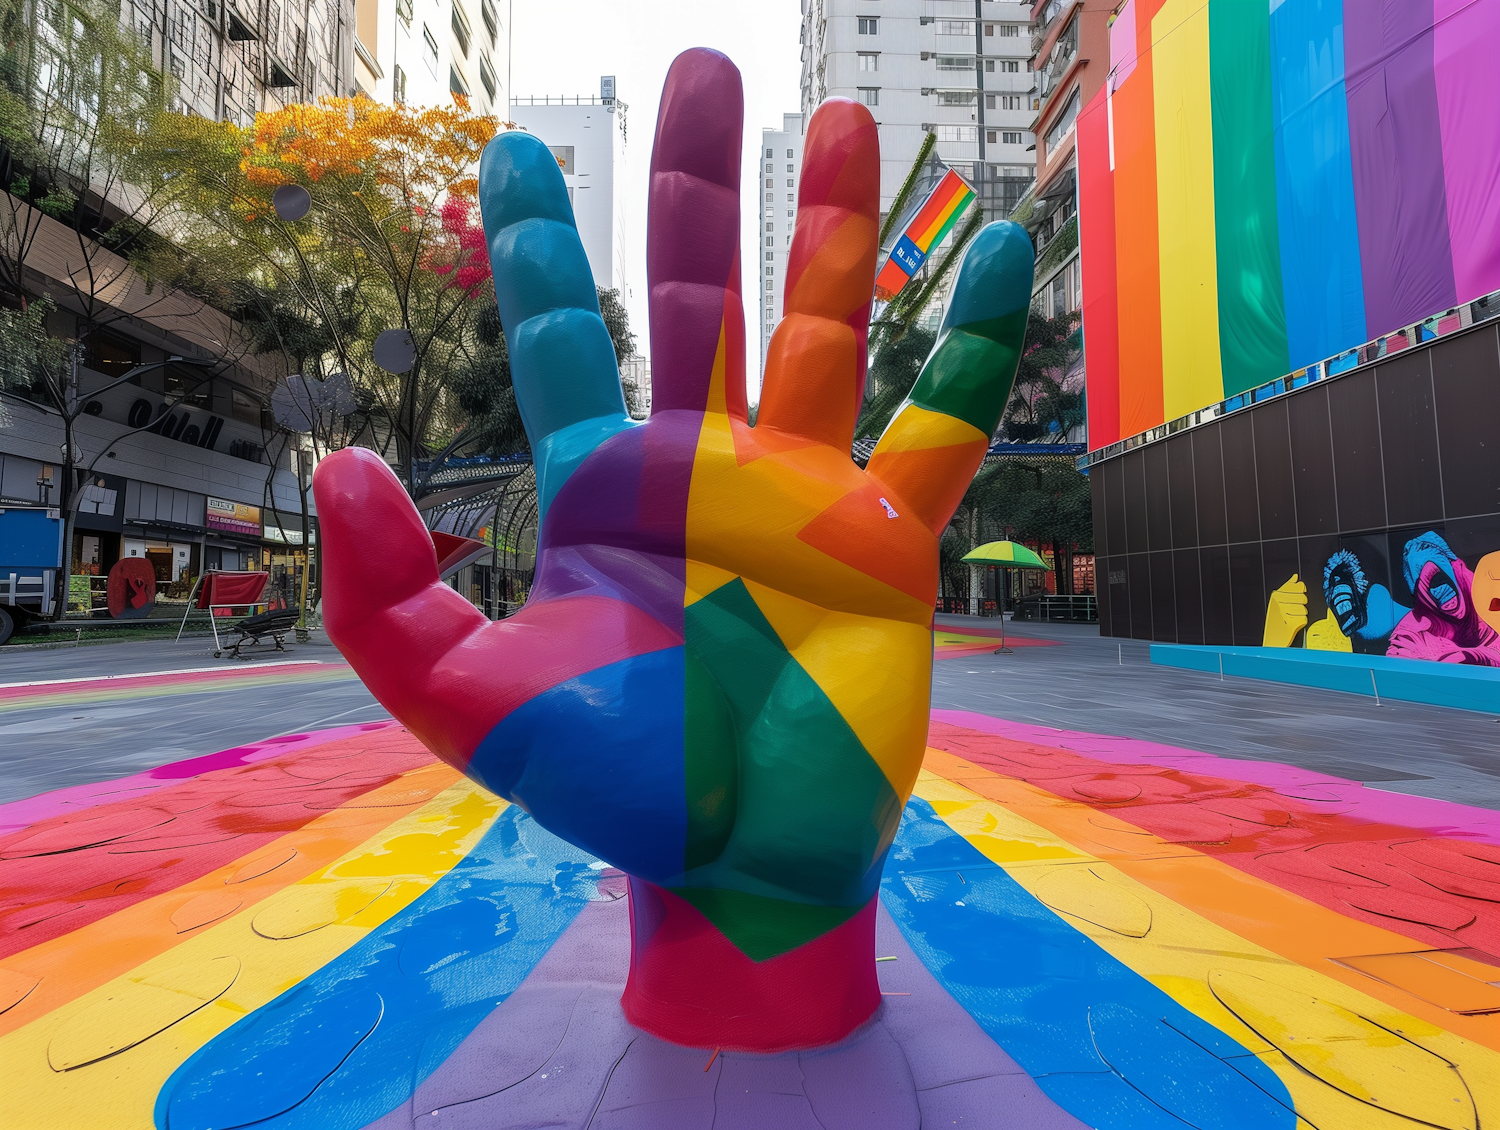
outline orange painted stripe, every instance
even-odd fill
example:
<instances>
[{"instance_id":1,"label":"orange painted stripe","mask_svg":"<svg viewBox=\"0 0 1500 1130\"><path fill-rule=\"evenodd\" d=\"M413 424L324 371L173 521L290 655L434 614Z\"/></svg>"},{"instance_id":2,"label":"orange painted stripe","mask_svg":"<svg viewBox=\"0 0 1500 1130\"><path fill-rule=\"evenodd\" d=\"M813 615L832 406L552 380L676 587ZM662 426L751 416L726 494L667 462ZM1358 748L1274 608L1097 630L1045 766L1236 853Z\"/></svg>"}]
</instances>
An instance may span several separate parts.
<instances>
[{"instance_id":1,"label":"orange painted stripe","mask_svg":"<svg viewBox=\"0 0 1500 1130\"><path fill-rule=\"evenodd\" d=\"M1136 0L1138 62L1134 71L1113 95L1115 154L1114 196L1118 309L1119 386L1119 432L1122 437L1133 436L1163 422L1161 315L1151 24L1164 0Z\"/></svg>"},{"instance_id":2,"label":"orange painted stripe","mask_svg":"<svg viewBox=\"0 0 1500 1130\"><path fill-rule=\"evenodd\" d=\"M378 831L450 787L462 775L443 763L434 763L406 773L383 786L361 795L345 806L317 816L305 826L190 882L6 958L0 969L0 983L26 995L0 1016L0 1036L12 1032L161 954L231 914L238 913L315 872L374 836ZM271 870L232 882L242 870L251 873L292 851L296 853ZM36 986L24 991L29 980Z\"/></svg>"},{"instance_id":3,"label":"orange painted stripe","mask_svg":"<svg viewBox=\"0 0 1500 1130\"><path fill-rule=\"evenodd\" d=\"M1197 914L1251 942L1444 1029L1492 1049L1500 1051L1500 1015L1465 1016L1433 1005L1396 987L1338 964L1340 958L1362 955L1420 952L1432 948L1408 937L1339 914L1184 845L1171 844L1113 815L1062 797L1027 782L1003 776L951 753L928 747L923 767L1011 810Z\"/></svg>"}]
</instances>

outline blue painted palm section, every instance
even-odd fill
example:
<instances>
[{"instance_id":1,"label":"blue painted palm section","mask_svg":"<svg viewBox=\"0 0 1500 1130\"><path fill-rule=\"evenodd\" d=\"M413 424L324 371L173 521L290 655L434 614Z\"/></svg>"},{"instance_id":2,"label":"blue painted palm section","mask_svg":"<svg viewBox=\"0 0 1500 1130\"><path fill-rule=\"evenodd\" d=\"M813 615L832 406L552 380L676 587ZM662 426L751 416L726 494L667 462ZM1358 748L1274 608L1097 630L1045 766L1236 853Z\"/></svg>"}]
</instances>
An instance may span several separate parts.
<instances>
[{"instance_id":1,"label":"blue painted palm section","mask_svg":"<svg viewBox=\"0 0 1500 1130\"><path fill-rule=\"evenodd\" d=\"M1060 1106L1098 1130L1184 1130L1184 1124L1203 1130L1291 1130L1295 1123L1292 1100L1278 1077L1246 1048L1192 1014L1055 914L937 817L929 803L911 799L884 871L882 899L910 944L945 988Z\"/></svg>"},{"instance_id":2,"label":"blue painted palm section","mask_svg":"<svg viewBox=\"0 0 1500 1130\"><path fill-rule=\"evenodd\" d=\"M554 155L538 137L513 130L498 136L486 147L480 162L480 205L489 246L498 306L507 341L516 399L537 463L539 503L542 515L566 479L602 440L633 425L626 412L614 349L599 308L592 270L580 240L565 182Z\"/></svg>"},{"instance_id":3,"label":"blue painted palm section","mask_svg":"<svg viewBox=\"0 0 1500 1130\"><path fill-rule=\"evenodd\" d=\"M667 883L682 875L687 828L684 740L684 649L680 646L637 655L596 669L546 690L504 717L477 747L467 771L493 791L519 804L549 830L627 872L656 883Z\"/></svg>"},{"instance_id":4,"label":"blue painted palm section","mask_svg":"<svg viewBox=\"0 0 1500 1130\"><path fill-rule=\"evenodd\" d=\"M183 1063L159 1091L154 1114L158 1130L222 1130L251 1125L279 1130L356 1130L406 1103L417 1087L497 1005L511 994L598 889L592 857L546 832L518 808L509 807L460 863L413 903L321 969L226 1030Z\"/></svg>"}]
</instances>

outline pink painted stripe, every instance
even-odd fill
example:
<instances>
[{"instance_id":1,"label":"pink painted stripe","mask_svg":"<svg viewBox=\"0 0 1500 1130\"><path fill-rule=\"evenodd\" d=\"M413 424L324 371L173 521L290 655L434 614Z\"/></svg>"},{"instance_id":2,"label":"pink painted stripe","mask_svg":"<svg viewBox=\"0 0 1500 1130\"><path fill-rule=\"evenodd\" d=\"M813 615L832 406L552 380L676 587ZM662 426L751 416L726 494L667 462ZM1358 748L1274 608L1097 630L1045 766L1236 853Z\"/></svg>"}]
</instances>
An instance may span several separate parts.
<instances>
[{"instance_id":1,"label":"pink painted stripe","mask_svg":"<svg viewBox=\"0 0 1500 1130\"><path fill-rule=\"evenodd\" d=\"M61 694L87 693L92 691L199 683L231 682L244 677L263 676L269 672L299 674L336 669L348 669L347 663L264 664L260 666L232 669L208 669L199 671L115 676L96 679L64 680L0 687L0 701ZM295 670L281 671L295 666Z\"/></svg>"},{"instance_id":2,"label":"pink painted stripe","mask_svg":"<svg viewBox=\"0 0 1500 1130\"><path fill-rule=\"evenodd\" d=\"M1349 816L1375 823L1399 825L1433 835L1475 839L1500 845L1500 812L1437 799L1387 792L1352 781L1277 762L1231 758L1148 741L1018 723L968 711L932 710L934 720L1020 741L1065 749L1114 764L1147 764L1260 785L1277 790L1304 791L1304 799L1326 799L1307 795L1305 790L1315 790Z\"/></svg>"},{"instance_id":3,"label":"pink painted stripe","mask_svg":"<svg viewBox=\"0 0 1500 1130\"><path fill-rule=\"evenodd\" d=\"M0 805L0 836L61 813L82 811L92 807L150 793L201 773L258 762L296 750L309 748L362 733L388 729L400 724L392 720L371 723L355 724L272 738L222 751L167 764L126 777L59 789Z\"/></svg>"}]
</instances>

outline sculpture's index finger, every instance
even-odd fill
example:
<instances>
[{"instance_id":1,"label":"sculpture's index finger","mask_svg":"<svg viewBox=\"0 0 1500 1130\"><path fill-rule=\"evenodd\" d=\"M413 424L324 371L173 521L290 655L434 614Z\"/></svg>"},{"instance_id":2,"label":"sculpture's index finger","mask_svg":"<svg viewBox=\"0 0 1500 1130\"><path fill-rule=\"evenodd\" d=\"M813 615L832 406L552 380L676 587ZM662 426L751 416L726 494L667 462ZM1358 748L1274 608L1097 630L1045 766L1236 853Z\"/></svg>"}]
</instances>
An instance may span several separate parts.
<instances>
[{"instance_id":1,"label":"sculpture's index finger","mask_svg":"<svg viewBox=\"0 0 1500 1130\"><path fill-rule=\"evenodd\" d=\"M623 416L625 409L612 342L600 314L593 276L577 230L565 182L556 160L542 139L519 130L499 134L485 149L480 165L479 197L494 278L497 302L507 341L518 404L534 449L549 435L586 419Z\"/></svg>"},{"instance_id":2,"label":"sculpture's index finger","mask_svg":"<svg viewBox=\"0 0 1500 1130\"><path fill-rule=\"evenodd\" d=\"M673 63L663 91L651 163L647 265L653 357L653 411L676 409L702 410L710 406L711 387L719 387L729 411L744 417L745 330L739 279L739 195L744 97L739 70L720 52L699 48L682 53Z\"/></svg>"}]
</instances>

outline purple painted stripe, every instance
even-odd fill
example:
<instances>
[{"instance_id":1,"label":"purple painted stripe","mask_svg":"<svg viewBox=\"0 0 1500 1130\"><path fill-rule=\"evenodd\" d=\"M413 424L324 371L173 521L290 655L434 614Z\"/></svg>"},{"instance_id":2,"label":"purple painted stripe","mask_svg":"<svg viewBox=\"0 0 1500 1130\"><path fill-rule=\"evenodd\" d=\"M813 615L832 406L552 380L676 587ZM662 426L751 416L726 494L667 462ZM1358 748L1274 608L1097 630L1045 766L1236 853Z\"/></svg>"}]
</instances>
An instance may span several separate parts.
<instances>
[{"instance_id":1,"label":"purple painted stripe","mask_svg":"<svg viewBox=\"0 0 1500 1130\"><path fill-rule=\"evenodd\" d=\"M1295 796L1312 790L1337 803L1338 811L1365 821L1403 826L1433 835L1475 839L1500 845L1500 812L1426 797L1386 792L1356 782L1277 762L1231 758L1149 741L1028 725L967 711L932 710L933 720L1019 741L1065 749L1113 764L1150 764L1192 773L1261 785Z\"/></svg>"},{"instance_id":2,"label":"purple painted stripe","mask_svg":"<svg viewBox=\"0 0 1500 1130\"><path fill-rule=\"evenodd\" d=\"M1368 333L1381 335L1456 304L1445 189L1442 177L1443 152L1434 69L1434 0L1345 0L1344 26L1348 117Z\"/></svg>"},{"instance_id":3,"label":"purple painted stripe","mask_svg":"<svg viewBox=\"0 0 1500 1130\"><path fill-rule=\"evenodd\" d=\"M89 808L147 794L202 773L261 761L297 750L400 725L393 721L348 725L269 739L164 765L122 778L68 787L0 805L0 836L59 814L80 812Z\"/></svg>"},{"instance_id":4,"label":"purple painted stripe","mask_svg":"<svg viewBox=\"0 0 1500 1130\"><path fill-rule=\"evenodd\" d=\"M1500 102L1500 4L1492 0L1435 0L1436 25L1434 38L1435 82L1443 152L1443 163L1457 300L1465 302L1500 288L1500 128L1497 124Z\"/></svg>"}]
</instances>

